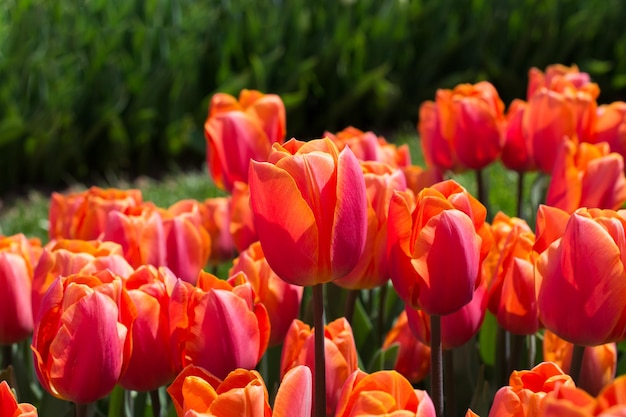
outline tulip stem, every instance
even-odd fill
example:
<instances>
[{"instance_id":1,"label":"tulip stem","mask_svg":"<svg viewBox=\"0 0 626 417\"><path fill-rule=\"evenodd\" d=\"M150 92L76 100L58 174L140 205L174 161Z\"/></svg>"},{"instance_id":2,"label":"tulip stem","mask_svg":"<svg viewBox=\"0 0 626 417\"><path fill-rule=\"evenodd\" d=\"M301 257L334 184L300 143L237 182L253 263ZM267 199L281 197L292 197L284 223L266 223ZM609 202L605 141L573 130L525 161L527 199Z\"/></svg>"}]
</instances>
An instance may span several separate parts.
<instances>
[{"instance_id":1,"label":"tulip stem","mask_svg":"<svg viewBox=\"0 0 626 417\"><path fill-rule=\"evenodd\" d=\"M442 345L441 334L441 316L437 315L430 315L431 327L431 396L435 407L436 417L444 417L443 371Z\"/></svg>"},{"instance_id":2,"label":"tulip stem","mask_svg":"<svg viewBox=\"0 0 626 417\"><path fill-rule=\"evenodd\" d=\"M12 346L13 345L10 344L6 345L2 345L2 362L0 368L1 369L7 369L11 364L12 366L13 359L12 350Z\"/></svg>"},{"instance_id":3,"label":"tulip stem","mask_svg":"<svg viewBox=\"0 0 626 417\"><path fill-rule=\"evenodd\" d=\"M75 403L75 405L76 417L87 417L88 415L88 405L90 404L80 403Z\"/></svg>"},{"instance_id":4,"label":"tulip stem","mask_svg":"<svg viewBox=\"0 0 626 417\"><path fill-rule=\"evenodd\" d=\"M535 360L536 354L536 336L537 335L533 334L528 336L529 337L528 344L528 369L532 369L536 364Z\"/></svg>"},{"instance_id":5,"label":"tulip stem","mask_svg":"<svg viewBox=\"0 0 626 417\"><path fill-rule=\"evenodd\" d=\"M489 216L489 208L488 203L486 200L487 197L486 192L486 186L484 179L483 170L479 168L476 172L477 194L477 198L487 209Z\"/></svg>"},{"instance_id":6,"label":"tulip stem","mask_svg":"<svg viewBox=\"0 0 626 417\"><path fill-rule=\"evenodd\" d=\"M507 367L507 332L499 325L497 325L496 344L496 356L495 361L496 371L496 382L495 380L497 386L504 386L508 380Z\"/></svg>"},{"instance_id":7,"label":"tulip stem","mask_svg":"<svg viewBox=\"0 0 626 417\"><path fill-rule=\"evenodd\" d=\"M570 367L570 375L576 385L578 385L581 372L583 359L585 348L585 346L577 344L574 344L571 362Z\"/></svg>"},{"instance_id":8,"label":"tulip stem","mask_svg":"<svg viewBox=\"0 0 626 417\"><path fill-rule=\"evenodd\" d=\"M358 290L348 290L347 295L344 313L346 319L352 326L352 321L355 309L356 302L360 291Z\"/></svg>"},{"instance_id":9,"label":"tulip stem","mask_svg":"<svg viewBox=\"0 0 626 417\"><path fill-rule=\"evenodd\" d=\"M453 350L447 349L443 351L443 364L444 380L448 380L448 384L445 384L445 411L446 417L456 417L455 390L455 384L449 381L455 381L454 368L454 359Z\"/></svg>"},{"instance_id":10,"label":"tulip stem","mask_svg":"<svg viewBox=\"0 0 626 417\"><path fill-rule=\"evenodd\" d=\"M519 218L523 218L523 207L522 200L523 202L524 182L524 173L520 171L519 173L518 171L517 193L516 210L516 216Z\"/></svg>"},{"instance_id":11,"label":"tulip stem","mask_svg":"<svg viewBox=\"0 0 626 417\"><path fill-rule=\"evenodd\" d=\"M523 345L525 340L524 336L520 335L511 334L511 351L509 359L508 370L509 375L515 370L519 369L522 350Z\"/></svg>"},{"instance_id":12,"label":"tulip stem","mask_svg":"<svg viewBox=\"0 0 626 417\"><path fill-rule=\"evenodd\" d=\"M326 411L325 361L324 324L324 307L323 284L317 284L312 287L313 295L314 324L315 362L315 395L314 408L316 417L326 417Z\"/></svg>"},{"instance_id":13,"label":"tulip stem","mask_svg":"<svg viewBox=\"0 0 626 417\"><path fill-rule=\"evenodd\" d=\"M150 396L152 408L152 413L153 417L161 417L161 403L160 398L159 391L160 390L156 389L150 391Z\"/></svg>"},{"instance_id":14,"label":"tulip stem","mask_svg":"<svg viewBox=\"0 0 626 417\"><path fill-rule=\"evenodd\" d=\"M387 282L380 287L379 298L379 303L378 307L379 307L377 323L378 329L378 338L379 338L378 342L382 347L383 338L385 333L384 329L385 319L386 301L387 295Z\"/></svg>"}]
</instances>

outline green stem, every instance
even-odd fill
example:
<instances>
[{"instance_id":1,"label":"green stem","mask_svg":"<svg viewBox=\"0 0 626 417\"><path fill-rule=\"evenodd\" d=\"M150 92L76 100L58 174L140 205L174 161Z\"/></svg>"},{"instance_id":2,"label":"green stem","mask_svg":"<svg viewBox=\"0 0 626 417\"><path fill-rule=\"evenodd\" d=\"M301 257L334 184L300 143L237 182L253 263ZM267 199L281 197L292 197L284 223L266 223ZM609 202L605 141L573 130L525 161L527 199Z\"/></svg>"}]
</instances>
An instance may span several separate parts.
<instances>
[{"instance_id":1,"label":"green stem","mask_svg":"<svg viewBox=\"0 0 626 417\"><path fill-rule=\"evenodd\" d=\"M387 285L386 283L380 288L379 297L379 307L377 323L378 331L378 338L379 338L378 342L380 346L382 346L383 338L385 333L384 329L387 292Z\"/></svg>"},{"instance_id":2,"label":"green stem","mask_svg":"<svg viewBox=\"0 0 626 417\"><path fill-rule=\"evenodd\" d=\"M525 338L523 335L517 335L511 334L511 352L508 364L508 372L509 374L515 370L518 370L520 366L521 355L524 342Z\"/></svg>"},{"instance_id":3,"label":"green stem","mask_svg":"<svg viewBox=\"0 0 626 417\"><path fill-rule=\"evenodd\" d=\"M153 417L161 417L161 403L158 389L156 389L149 392L150 397L152 406L152 413Z\"/></svg>"},{"instance_id":4,"label":"green stem","mask_svg":"<svg viewBox=\"0 0 626 417\"><path fill-rule=\"evenodd\" d=\"M574 344L571 362L570 367L570 375L576 385L579 385L579 381L581 372L583 359L585 348L586 347L582 345Z\"/></svg>"},{"instance_id":5,"label":"green stem","mask_svg":"<svg viewBox=\"0 0 626 417\"><path fill-rule=\"evenodd\" d=\"M444 379L449 382L444 386L445 396L445 413L446 417L456 417L456 411L455 396L456 398L455 389L455 384L450 381L455 381L454 368L454 363L453 350L449 349L443 351L443 365Z\"/></svg>"},{"instance_id":6,"label":"green stem","mask_svg":"<svg viewBox=\"0 0 626 417\"><path fill-rule=\"evenodd\" d=\"M7 369L11 364L12 366L13 359L12 350L12 346L13 345L10 344L6 345L2 345L2 363L0 367L0 369Z\"/></svg>"},{"instance_id":7,"label":"green stem","mask_svg":"<svg viewBox=\"0 0 626 417\"><path fill-rule=\"evenodd\" d=\"M524 173L520 171L519 173L518 171L517 193L516 210L517 215L515 215L519 218L523 218L523 203L524 181Z\"/></svg>"},{"instance_id":8,"label":"green stem","mask_svg":"<svg viewBox=\"0 0 626 417\"><path fill-rule=\"evenodd\" d=\"M536 336L537 335L533 334L528 336L529 337L528 344L528 369L532 369L536 364L535 360L536 356Z\"/></svg>"},{"instance_id":9,"label":"green stem","mask_svg":"<svg viewBox=\"0 0 626 417\"><path fill-rule=\"evenodd\" d=\"M443 373L442 346L441 335L441 316L437 315L430 315L431 329L431 397L435 407L436 417L443 417L444 413Z\"/></svg>"},{"instance_id":10,"label":"green stem","mask_svg":"<svg viewBox=\"0 0 626 417\"><path fill-rule=\"evenodd\" d=\"M77 403L75 403L75 407L76 417L87 417L88 415L88 408L89 404Z\"/></svg>"},{"instance_id":11,"label":"green stem","mask_svg":"<svg viewBox=\"0 0 626 417\"><path fill-rule=\"evenodd\" d=\"M495 362L496 370L496 382L495 380L497 386L504 386L508 380L507 367L507 345L506 341L507 337L507 332L499 325L497 325L496 344L496 364Z\"/></svg>"},{"instance_id":12,"label":"green stem","mask_svg":"<svg viewBox=\"0 0 626 417\"><path fill-rule=\"evenodd\" d=\"M483 172L483 170L481 169L474 171L476 172L477 194L477 198L484 206L488 208L488 203L486 200L486 190Z\"/></svg>"},{"instance_id":13,"label":"green stem","mask_svg":"<svg viewBox=\"0 0 626 417\"><path fill-rule=\"evenodd\" d=\"M348 290L347 295L344 313L346 319L352 326L352 321L355 309L356 302L359 294L359 290Z\"/></svg>"},{"instance_id":14,"label":"green stem","mask_svg":"<svg viewBox=\"0 0 626 417\"><path fill-rule=\"evenodd\" d=\"M314 405L315 413L315 417L326 417L326 409L325 358L324 329L324 311L323 288L323 284L317 284L313 286L314 327L315 329L314 335L315 351L315 400Z\"/></svg>"}]
</instances>

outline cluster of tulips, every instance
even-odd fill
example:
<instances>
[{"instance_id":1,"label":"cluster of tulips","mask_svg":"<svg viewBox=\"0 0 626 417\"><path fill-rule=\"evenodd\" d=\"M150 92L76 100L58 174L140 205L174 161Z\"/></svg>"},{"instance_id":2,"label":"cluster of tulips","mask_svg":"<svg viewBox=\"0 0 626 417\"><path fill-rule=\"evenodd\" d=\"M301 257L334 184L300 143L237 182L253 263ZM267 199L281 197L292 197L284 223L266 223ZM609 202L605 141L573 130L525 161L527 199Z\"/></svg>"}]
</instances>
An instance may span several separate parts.
<instances>
[{"instance_id":1,"label":"cluster of tulips","mask_svg":"<svg viewBox=\"0 0 626 417\"><path fill-rule=\"evenodd\" d=\"M624 155L626 149L626 103L596 104L600 88L575 66L552 65L545 70L531 69L527 100L514 100L507 112L495 88L488 81L437 92L436 100L421 105L418 127L427 168L413 166L408 146L391 144L382 137L350 127L338 133L325 132L322 139L285 141L285 108L279 96L244 89L238 99L224 93L213 96L205 128L208 167L214 182L226 195L201 201L183 200L166 209L143 200L140 190L99 189L51 195L48 244L20 235L0 237L0 337L4 368L11 369L12 345L31 338L32 363L40 385L54 397L75 403L77 417L88 415L89 405L110 395L117 386L129 391L150 392L153 415L163 415L159 389L166 386L170 404L178 416L350 417L363 416L476 416L469 403L458 412L454 401L451 351L476 341L487 313L497 320L497 374L488 416L626 416L626 376L617 376L618 344L626 338L626 213L618 209L626 202ZM534 230L519 213L488 216L482 170L496 161L521 174L537 170L550 178L544 203L536 209ZM388 287L405 305L381 342L381 349L398 348L391 369L364 371L351 324L359 297L379 291L382 304ZM9 380L0 383L0 417L38 415L34 406L18 402ZM260 372L269 347L280 348L279 384L269 386ZM326 323L324 308L335 301L326 294L329 284L346 294L345 316ZM467 170L477 171L478 199L447 175ZM535 340L541 339L541 362L535 363ZM216 277L217 265L231 265L226 276ZM313 323L303 321L310 311L303 302L307 294Z\"/></svg>"}]
</instances>

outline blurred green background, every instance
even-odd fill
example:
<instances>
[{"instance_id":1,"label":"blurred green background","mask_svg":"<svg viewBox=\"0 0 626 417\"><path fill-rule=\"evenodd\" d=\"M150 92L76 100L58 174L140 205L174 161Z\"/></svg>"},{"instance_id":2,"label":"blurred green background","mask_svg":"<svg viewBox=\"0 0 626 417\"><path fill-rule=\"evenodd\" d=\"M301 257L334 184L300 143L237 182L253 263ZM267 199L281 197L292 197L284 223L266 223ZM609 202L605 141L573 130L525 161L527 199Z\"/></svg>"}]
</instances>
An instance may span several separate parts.
<instances>
[{"instance_id":1,"label":"blurred green background","mask_svg":"<svg viewBox=\"0 0 626 417\"><path fill-rule=\"evenodd\" d=\"M626 18L626 1L615 0L229 0L1 0L0 5L0 195L33 187L57 187L114 175L162 174L176 168L201 167L206 153L203 126L211 94L220 91L236 94L244 87L281 94L287 107L288 136L306 139L352 125L386 135L392 141L396 132L414 128L420 102L433 97L436 89L486 79L493 82L507 105L514 97L524 97L529 67L576 63L601 85L600 102L619 100L626 96L626 33L621 29Z\"/></svg>"}]
</instances>

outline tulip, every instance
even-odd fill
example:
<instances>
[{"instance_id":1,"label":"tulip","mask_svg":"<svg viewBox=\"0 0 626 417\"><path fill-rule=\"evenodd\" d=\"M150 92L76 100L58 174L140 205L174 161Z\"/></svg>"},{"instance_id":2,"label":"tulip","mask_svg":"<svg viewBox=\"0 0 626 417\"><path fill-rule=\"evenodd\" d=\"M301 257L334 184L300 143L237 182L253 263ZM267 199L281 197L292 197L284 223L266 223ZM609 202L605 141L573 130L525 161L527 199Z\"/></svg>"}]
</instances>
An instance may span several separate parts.
<instances>
[{"instance_id":1,"label":"tulip","mask_svg":"<svg viewBox=\"0 0 626 417\"><path fill-rule=\"evenodd\" d=\"M291 324L298 316L303 293L303 287L289 284L279 278L270 267L265 258L260 244L257 240L245 250L233 261L233 265L229 271L229 276L233 276L240 272L244 273L247 280L252 286L256 295L255 302L263 304L267 309L271 326L269 345L274 346L282 343Z\"/></svg>"},{"instance_id":2,"label":"tulip","mask_svg":"<svg viewBox=\"0 0 626 417\"><path fill-rule=\"evenodd\" d=\"M50 393L58 398L83 404L92 402L109 395L126 369L131 352L131 331L136 312L121 279L106 269L90 275L77 274L59 278L53 282L42 302L38 321L35 328L32 347L36 374L41 385Z\"/></svg>"},{"instance_id":3,"label":"tulip","mask_svg":"<svg viewBox=\"0 0 626 417\"><path fill-rule=\"evenodd\" d=\"M43 248L43 252L35 269L33 281L32 300L33 317L37 319L42 301L50 285L59 277L80 273L89 274L108 268L113 273L122 277L128 277L134 270L123 256L123 249L119 244L107 241L88 241L69 239L62 239L51 242Z\"/></svg>"},{"instance_id":4,"label":"tulip","mask_svg":"<svg viewBox=\"0 0 626 417\"><path fill-rule=\"evenodd\" d=\"M324 136L332 140L337 146L340 151L347 146L351 149L359 161L375 161L390 165L394 168L405 167L411 165L410 151L407 143L398 147L395 145L387 142L385 138L381 136L376 136L372 131L364 132L361 130L350 126L335 134L328 132L324 132Z\"/></svg>"},{"instance_id":5,"label":"tulip","mask_svg":"<svg viewBox=\"0 0 626 417\"><path fill-rule=\"evenodd\" d=\"M27 403L18 403L10 387L6 381L0 381L0 416L5 417L37 417L38 415L36 408L32 405Z\"/></svg>"},{"instance_id":6,"label":"tulip","mask_svg":"<svg viewBox=\"0 0 626 417\"><path fill-rule=\"evenodd\" d=\"M516 98L510 105L506 115L506 120L505 137L501 157L501 161L506 168L519 172L526 172L536 169L535 163L531 146L524 129L523 122L525 112L528 106L526 102Z\"/></svg>"},{"instance_id":7,"label":"tulip","mask_svg":"<svg viewBox=\"0 0 626 417\"><path fill-rule=\"evenodd\" d=\"M586 348L585 349L580 377L579 387L585 390L592 395L596 396L607 385L615 378L617 363L617 350L615 342ZM560 338L550 331L546 329L543 339L543 357L545 361L550 361L556 363L565 373L569 373L572 354L574 345Z\"/></svg>"},{"instance_id":8,"label":"tulip","mask_svg":"<svg viewBox=\"0 0 626 417\"><path fill-rule=\"evenodd\" d=\"M599 92L597 84L591 82L590 74L580 71L577 65L573 65L569 67L561 64L552 64L546 68L545 73L533 66L529 71L529 80L527 90L527 98L532 97L536 91L543 87L547 88L551 90L561 92L566 89L571 88L579 90L585 90L595 95L596 99Z\"/></svg>"},{"instance_id":9,"label":"tulip","mask_svg":"<svg viewBox=\"0 0 626 417\"><path fill-rule=\"evenodd\" d=\"M539 324L535 290L534 266L537 255L533 248L535 241L535 235L523 219L509 217L500 211L493 220L491 227L494 238L497 262L490 280L488 296L488 308L496 317L499 325L504 329L512 333L520 335L534 334L539 328Z\"/></svg>"},{"instance_id":10,"label":"tulip","mask_svg":"<svg viewBox=\"0 0 626 417\"><path fill-rule=\"evenodd\" d=\"M156 268L152 266L141 266L123 282L137 313L137 317L133 324L131 337L133 347L126 371L118 383L126 389L140 391L152 391L172 381L181 367L177 357L172 354L170 336L171 330L169 309L171 308L171 294L177 281L176 277L167 267Z\"/></svg>"},{"instance_id":11,"label":"tulip","mask_svg":"<svg viewBox=\"0 0 626 417\"><path fill-rule=\"evenodd\" d=\"M67 194L53 193L51 199L49 213L49 239L57 239L61 238L70 239L94 240L100 238L106 227L108 213L112 211L124 212L130 208L141 205L143 201L140 190L133 189L129 190L109 189L104 189L97 187L92 187L85 191Z\"/></svg>"},{"instance_id":12,"label":"tulip","mask_svg":"<svg viewBox=\"0 0 626 417\"><path fill-rule=\"evenodd\" d=\"M418 129L421 139L423 153L429 166L437 166L441 171L450 170L457 171L465 169L480 170L496 160L502 150L503 142L504 105L493 85L486 81L475 84L460 84L452 90L438 89L435 102L427 101L420 106Z\"/></svg>"},{"instance_id":13,"label":"tulip","mask_svg":"<svg viewBox=\"0 0 626 417\"><path fill-rule=\"evenodd\" d=\"M491 233L485 221L486 209L462 187L451 179L425 189L418 195L415 208L411 210L411 203L397 191L391 199L388 220L388 249L391 280L400 297L411 307L421 309L431 315L446 315L458 310L471 301L475 290L480 284L480 264L489 251L492 240Z\"/></svg>"},{"instance_id":14,"label":"tulip","mask_svg":"<svg viewBox=\"0 0 626 417\"><path fill-rule=\"evenodd\" d=\"M325 412L328 417L333 415L341 389L348 376L358 368L358 362L356 348L351 327L345 318L340 318L324 326L324 344L326 361L325 365L326 377L326 408ZM281 379L285 376L289 370L299 365L305 365L310 368L314 379L315 375L314 329L299 320L294 320L286 336L281 357Z\"/></svg>"},{"instance_id":15,"label":"tulip","mask_svg":"<svg viewBox=\"0 0 626 417\"><path fill-rule=\"evenodd\" d=\"M329 282L346 275L355 267L363 251L367 233L367 202L364 179L359 163L348 147L339 153L336 147L328 138L306 142L291 140L283 146L275 145L268 162L252 162L250 166L250 200L257 232L267 260L274 271L284 280L292 284L307 286Z\"/></svg>"},{"instance_id":16,"label":"tulip","mask_svg":"<svg viewBox=\"0 0 626 417\"><path fill-rule=\"evenodd\" d=\"M230 223L229 228L235 247L238 252L242 252L253 243L259 240L254 223L254 218L250 204L250 189L248 184L238 181L234 185L230 202L229 212L230 216Z\"/></svg>"},{"instance_id":17,"label":"tulip","mask_svg":"<svg viewBox=\"0 0 626 417\"><path fill-rule=\"evenodd\" d=\"M396 343L398 346L398 354L394 369L413 384L418 383L425 379L430 370L430 347L416 338L409 326L406 311L402 311L395 322L392 328L387 334L383 343L383 349L387 349Z\"/></svg>"},{"instance_id":18,"label":"tulip","mask_svg":"<svg viewBox=\"0 0 626 417\"><path fill-rule=\"evenodd\" d=\"M570 218L570 214L563 210L557 208L544 205L540 205L537 212L536 221L536 235L534 247L534 251L540 254L546 250L552 243L563 236L567 223Z\"/></svg>"},{"instance_id":19,"label":"tulip","mask_svg":"<svg viewBox=\"0 0 626 417\"><path fill-rule=\"evenodd\" d=\"M424 168L414 165L403 167L401 169L405 176L407 186L405 187L416 195L424 189L444 180L441 171L431 168Z\"/></svg>"},{"instance_id":20,"label":"tulip","mask_svg":"<svg viewBox=\"0 0 626 417\"><path fill-rule=\"evenodd\" d=\"M623 416L626 409L626 397L624 394L626 391L626 375L621 375L608 384L597 396L597 407L595 411L600 416L606 415L608 416L612 415L611 411L621 410ZM614 415L621 415L617 413Z\"/></svg>"},{"instance_id":21,"label":"tulip","mask_svg":"<svg viewBox=\"0 0 626 417\"><path fill-rule=\"evenodd\" d=\"M390 166L374 162L361 162L364 175L368 205L368 214L367 237L363 253L357 264L351 272L345 276L334 281L336 285L349 289L370 289L386 284L389 278L386 254L387 236L387 217L390 201L394 190L404 191L406 187L406 180L401 170L393 170Z\"/></svg>"},{"instance_id":22,"label":"tulip","mask_svg":"<svg viewBox=\"0 0 626 417\"><path fill-rule=\"evenodd\" d=\"M183 366L191 364L203 367L218 378L224 378L236 368L253 369L262 357L268 345L270 332L269 316L264 305L255 302L254 290L241 274L227 282L201 270L195 288L181 279L177 282L172 292L170 307L170 322L173 341Z\"/></svg>"},{"instance_id":23,"label":"tulip","mask_svg":"<svg viewBox=\"0 0 626 417\"><path fill-rule=\"evenodd\" d=\"M31 291L34 272L34 268L41 254L41 245L38 239L27 239L22 233L7 237L0 235L0 288L3 288L0 292L0 345L10 345L25 339L32 333L34 324L33 319L31 299Z\"/></svg>"},{"instance_id":24,"label":"tulip","mask_svg":"<svg viewBox=\"0 0 626 417\"><path fill-rule=\"evenodd\" d=\"M241 369L234 370L222 381L204 369L190 364L181 372L167 390L173 402L178 416L199 416L228 417L232 416L251 417L309 417L311 408L310 398L311 386L311 375L306 367L300 366L291 370L283 379L277 393L273 414L269 405L267 389L263 380L258 372Z\"/></svg>"},{"instance_id":25,"label":"tulip","mask_svg":"<svg viewBox=\"0 0 626 417\"><path fill-rule=\"evenodd\" d=\"M562 237L554 241L539 257L536 268L537 273L538 303L541 322L550 330L562 338L572 343L588 346L615 342L623 339L626 331L626 278L622 258L626 252L624 236L626 223L623 213L610 210L590 209L579 209L570 217Z\"/></svg>"},{"instance_id":26,"label":"tulip","mask_svg":"<svg viewBox=\"0 0 626 417\"><path fill-rule=\"evenodd\" d=\"M204 130L207 143L207 163L212 177L217 187L231 192L235 181L248 182L248 167L251 160L260 161L266 161L273 143L282 143L285 136L285 107L279 96L272 94L264 94L254 90L242 90L238 101L232 96L222 93L215 94L212 98L207 119L204 126Z\"/></svg>"},{"instance_id":27,"label":"tulip","mask_svg":"<svg viewBox=\"0 0 626 417\"><path fill-rule=\"evenodd\" d=\"M435 409L432 401L426 392L422 390L414 389L409 382L400 374L392 370L381 371L370 374L357 370L350 375L343 387L337 408L336 417L377 416L435 417Z\"/></svg>"},{"instance_id":28,"label":"tulip","mask_svg":"<svg viewBox=\"0 0 626 417\"><path fill-rule=\"evenodd\" d=\"M209 234L211 243L211 249L208 264L212 266L217 266L224 262L232 260L235 252L235 248L232 236L230 232L230 213L231 197L213 197L205 200L203 204L206 208L206 217L203 222L203 226Z\"/></svg>"},{"instance_id":29,"label":"tulip","mask_svg":"<svg viewBox=\"0 0 626 417\"><path fill-rule=\"evenodd\" d=\"M540 416L547 396L554 391L566 387L576 388L570 376L566 374L555 364L551 362L542 362L530 370L516 371L512 372L508 386L501 387L496 393L492 406L489 413L489 417L521 417Z\"/></svg>"},{"instance_id":30,"label":"tulip","mask_svg":"<svg viewBox=\"0 0 626 417\"><path fill-rule=\"evenodd\" d=\"M626 178L624 174L624 164L623 157L616 153L610 153L608 144L604 142L596 144L582 143L567 140L563 143L554 166L550 183L546 197L546 204L552 206L560 208L570 213L581 207L611 209L619 209L626 201Z\"/></svg>"},{"instance_id":31,"label":"tulip","mask_svg":"<svg viewBox=\"0 0 626 417\"><path fill-rule=\"evenodd\" d=\"M620 101L604 105L597 106L596 119L593 129L592 139L589 141L595 143L606 142L610 145L611 152L615 152L625 157L626 155L626 102Z\"/></svg>"}]
</instances>

